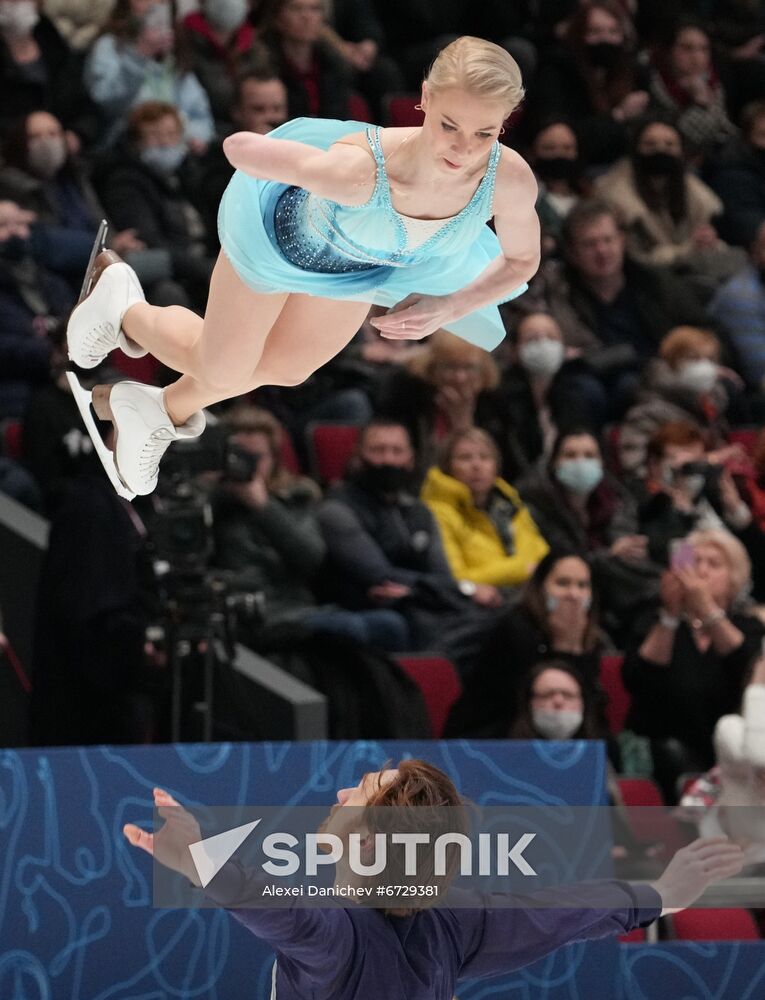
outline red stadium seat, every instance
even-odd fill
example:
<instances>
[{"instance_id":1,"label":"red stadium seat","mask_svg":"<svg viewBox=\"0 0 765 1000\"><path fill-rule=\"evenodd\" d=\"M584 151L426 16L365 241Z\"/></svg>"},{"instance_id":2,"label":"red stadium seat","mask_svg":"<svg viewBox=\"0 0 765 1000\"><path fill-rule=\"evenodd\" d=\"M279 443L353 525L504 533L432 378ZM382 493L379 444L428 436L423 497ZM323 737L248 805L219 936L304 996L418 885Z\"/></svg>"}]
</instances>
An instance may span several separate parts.
<instances>
[{"instance_id":1,"label":"red stadium seat","mask_svg":"<svg viewBox=\"0 0 765 1000\"><path fill-rule=\"evenodd\" d=\"M131 358L118 349L110 356L110 360L117 370L131 379L151 385L157 385L157 378L159 370L159 363L152 355L148 354L140 358Z\"/></svg>"},{"instance_id":2,"label":"red stadium seat","mask_svg":"<svg viewBox=\"0 0 765 1000\"><path fill-rule=\"evenodd\" d=\"M760 940L761 936L753 915L749 910L741 908L720 909L704 908L691 908L672 915L672 925L676 939L700 941L747 940Z\"/></svg>"},{"instance_id":3,"label":"red stadium seat","mask_svg":"<svg viewBox=\"0 0 765 1000\"><path fill-rule=\"evenodd\" d=\"M4 456L18 461L22 458L23 452L23 436L22 421L14 419L8 419L3 421L0 427L1 443L0 450Z\"/></svg>"},{"instance_id":4,"label":"red stadium seat","mask_svg":"<svg viewBox=\"0 0 765 1000\"><path fill-rule=\"evenodd\" d=\"M430 720L433 738L441 738L450 710L462 691L462 685L455 666L447 659L439 655L417 654L397 657L398 662L408 675L421 689Z\"/></svg>"},{"instance_id":5,"label":"red stadium seat","mask_svg":"<svg viewBox=\"0 0 765 1000\"><path fill-rule=\"evenodd\" d=\"M645 928L636 928L631 931L618 937L618 941L622 943L645 943L647 940L647 933Z\"/></svg>"},{"instance_id":6,"label":"red stadium seat","mask_svg":"<svg viewBox=\"0 0 765 1000\"><path fill-rule=\"evenodd\" d=\"M347 464L355 448L360 429L358 425L335 423L311 423L307 429L312 474L323 483L330 484L343 478Z\"/></svg>"},{"instance_id":7,"label":"red stadium seat","mask_svg":"<svg viewBox=\"0 0 765 1000\"><path fill-rule=\"evenodd\" d=\"M607 697L607 703L605 709L606 718L610 732L615 735L619 733L624 729L631 702L630 696L623 683L621 672L624 658L620 655L606 655L601 658L600 665L600 684Z\"/></svg>"},{"instance_id":8,"label":"red stadium seat","mask_svg":"<svg viewBox=\"0 0 765 1000\"><path fill-rule=\"evenodd\" d=\"M645 806L660 807L665 805L659 786L651 778L628 778L620 777L617 781L625 806Z\"/></svg>"},{"instance_id":9,"label":"red stadium seat","mask_svg":"<svg viewBox=\"0 0 765 1000\"><path fill-rule=\"evenodd\" d=\"M364 97L357 93L353 92L349 95L348 104L348 110L349 120L370 123L374 123L369 106Z\"/></svg>"},{"instance_id":10,"label":"red stadium seat","mask_svg":"<svg viewBox=\"0 0 765 1000\"><path fill-rule=\"evenodd\" d=\"M757 445L759 434L759 429L754 427L742 427L729 430L727 437L729 444L740 444L745 450L750 457L753 456Z\"/></svg>"},{"instance_id":11,"label":"red stadium seat","mask_svg":"<svg viewBox=\"0 0 765 1000\"><path fill-rule=\"evenodd\" d=\"M638 843L663 845L657 851L657 855L661 860L668 861L675 852L689 842L689 834L665 806L664 800L659 786L650 778L632 778L618 777L617 783L624 805L627 809L627 819L632 833Z\"/></svg>"},{"instance_id":12,"label":"red stadium seat","mask_svg":"<svg viewBox=\"0 0 765 1000\"><path fill-rule=\"evenodd\" d=\"M290 436L285 430L282 430L280 446L280 461L283 468L295 475L300 474L301 470L300 463L294 445Z\"/></svg>"},{"instance_id":13,"label":"red stadium seat","mask_svg":"<svg viewBox=\"0 0 765 1000\"><path fill-rule=\"evenodd\" d=\"M422 125L424 117L422 110L416 110L415 105L419 103L421 94L417 93L391 95L387 100L386 115L387 124L391 127L416 127Z\"/></svg>"}]
</instances>

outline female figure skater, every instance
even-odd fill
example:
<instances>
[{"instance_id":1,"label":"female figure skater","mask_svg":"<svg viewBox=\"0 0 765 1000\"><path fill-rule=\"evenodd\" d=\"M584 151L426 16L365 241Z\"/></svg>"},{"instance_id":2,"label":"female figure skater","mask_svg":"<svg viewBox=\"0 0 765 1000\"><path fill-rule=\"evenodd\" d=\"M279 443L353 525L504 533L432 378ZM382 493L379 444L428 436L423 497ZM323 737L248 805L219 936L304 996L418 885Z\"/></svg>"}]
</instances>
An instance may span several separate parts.
<instances>
[{"instance_id":1,"label":"female figure skater","mask_svg":"<svg viewBox=\"0 0 765 1000\"><path fill-rule=\"evenodd\" d=\"M516 62L500 46L466 35L446 47L436 59L422 87L423 126L412 128L382 128L332 120L297 119L268 134L237 133L224 140L224 153L237 170L222 199L218 218L222 250L213 274L204 320L182 307L155 307L147 304L133 270L111 254L96 257L90 294L75 308L68 326L68 355L79 367L94 367L117 345L136 357L148 352L183 376L165 390L130 381L93 389L92 404L99 418L113 421L116 434L114 466L101 445L100 455L119 492L129 497L154 490L160 459L172 440L198 436L204 427L203 407L266 385L297 385L341 350L356 333L372 303L389 307L389 312L372 322L384 337L421 339L442 327L488 350L496 346L505 334L495 304L520 294L538 267L540 236L535 210L536 186L532 172L519 155L497 142L503 123L524 96ZM77 381L70 377L91 434L96 430ZM493 216L497 236L484 224Z\"/></svg>"}]
</instances>

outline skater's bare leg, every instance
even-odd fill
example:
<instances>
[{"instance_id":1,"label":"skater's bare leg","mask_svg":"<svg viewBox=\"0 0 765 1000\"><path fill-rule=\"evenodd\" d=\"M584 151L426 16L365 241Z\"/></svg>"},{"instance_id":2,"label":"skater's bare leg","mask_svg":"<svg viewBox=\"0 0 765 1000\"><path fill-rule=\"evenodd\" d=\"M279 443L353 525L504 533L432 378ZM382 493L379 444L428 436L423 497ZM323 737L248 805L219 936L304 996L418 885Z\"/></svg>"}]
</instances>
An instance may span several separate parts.
<instances>
[{"instance_id":1,"label":"skater's bare leg","mask_svg":"<svg viewBox=\"0 0 765 1000\"><path fill-rule=\"evenodd\" d=\"M346 302L299 294L290 294L256 356L251 343L247 352L242 344L237 358L236 373L227 389L211 386L207 381L184 376L165 390L165 405L174 423L179 426L193 413L216 402L235 397L265 385L297 385L337 354L353 337L360 327L369 309L366 303ZM221 345L222 335L208 323L209 305L199 349L203 354L206 350L205 340L210 332L213 344Z\"/></svg>"},{"instance_id":2,"label":"skater's bare leg","mask_svg":"<svg viewBox=\"0 0 765 1000\"><path fill-rule=\"evenodd\" d=\"M122 328L126 335L137 343L163 364L174 370L191 376L198 381L227 386L234 372L243 380L259 359L265 339L287 298L287 294L261 294L249 288L239 277L225 255L221 252L213 271L204 320L192 311L180 306L156 307L141 301L128 309L122 320Z\"/></svg>"}]
</instances>

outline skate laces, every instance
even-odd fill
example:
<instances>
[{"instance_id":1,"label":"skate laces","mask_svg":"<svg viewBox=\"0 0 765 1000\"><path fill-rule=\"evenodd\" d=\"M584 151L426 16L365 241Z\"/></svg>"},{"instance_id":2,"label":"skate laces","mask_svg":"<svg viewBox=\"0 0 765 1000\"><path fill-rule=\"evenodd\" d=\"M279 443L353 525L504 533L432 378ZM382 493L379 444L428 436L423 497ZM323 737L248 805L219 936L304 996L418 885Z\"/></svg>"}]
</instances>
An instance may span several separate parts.
<instances>
[{"instance_id":1,"label":"skate laces","mask_svg":"<svg viewBox=\"0 0 765 1000\"><path fill-rule=\"evenodd\" d=\"M142 449L138 464L140 473L149 479L153 479L158 472L159 464L164 453L174 437L174 431L167 427L160 427L151 432Z\"/></svg>"}]
</instances>

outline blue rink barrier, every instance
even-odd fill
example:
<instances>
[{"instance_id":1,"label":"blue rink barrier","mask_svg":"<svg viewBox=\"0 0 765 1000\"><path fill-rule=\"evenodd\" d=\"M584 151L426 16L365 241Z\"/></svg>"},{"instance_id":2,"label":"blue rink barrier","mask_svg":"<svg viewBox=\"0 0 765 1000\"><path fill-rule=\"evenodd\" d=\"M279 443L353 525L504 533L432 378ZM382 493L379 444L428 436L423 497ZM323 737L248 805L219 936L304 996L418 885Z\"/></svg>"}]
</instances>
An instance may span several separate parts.
<instances>
[{"instance_id":1,"label":"blue rink barrier","mask_svg":"<svg viewBox=\"0 0 765 1000\"><path fill-rule=\"evenodd\" d=\"M216 910L172 911L151 908L151 859L128 845L120 832L126 820L152 827L152 789L160 784L185 804L331 805L337 788L355 784L363 772L378 769L388 758L423 757L447 771L464 794L481 805L595 805L604 803L605 754L602 744L585 742L367 742L347 743L314 742L4 750L0 756L0 1000L260 1000L269 996L272 954L227 914ZM535 965L501 979L461 985L459 1000L493 997L517 1000L763 1000L765 996L765 943L621 945L616 940L571 945Z\"/></svg>"}]
</instances>

